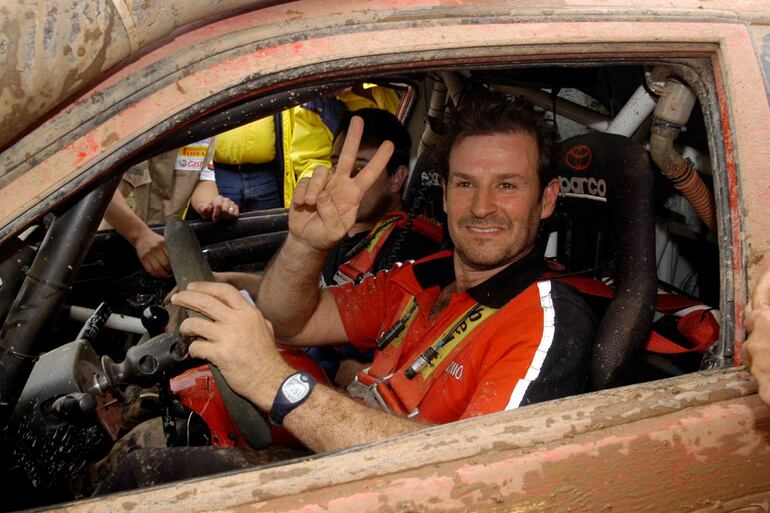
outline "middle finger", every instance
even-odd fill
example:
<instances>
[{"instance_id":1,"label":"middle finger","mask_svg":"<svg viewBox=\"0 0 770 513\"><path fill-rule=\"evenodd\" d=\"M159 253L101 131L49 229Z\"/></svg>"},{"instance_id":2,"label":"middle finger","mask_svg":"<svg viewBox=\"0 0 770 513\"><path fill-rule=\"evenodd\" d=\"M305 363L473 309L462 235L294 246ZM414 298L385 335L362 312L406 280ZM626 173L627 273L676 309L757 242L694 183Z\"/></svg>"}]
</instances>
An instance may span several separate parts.
<instances>
[{"instance_id":1,"label":"middle finger","mask_svg":"<svg viewBox=\"0 0 770 513\"><path fill-rule=\"evenodd\" d=\"M394 144L390 141L386 139L379 147L374 155L359 173L352 179L361 190L368 190L369 188L384 171L394 151Z\"/></svg>"},{"instance_id":2,"label":"middle finger","mask_svg":"<svg viewBox=\"0 0 770 513\"><path fill-rule=\"evenodd\" d=\"M203 339L212 342L216 342L220 341L219 330L217 324L207 319L196 317L188 317L180 324L179 329L181 334L186 337L194 337Z\"/></svg>"}]
</instances>

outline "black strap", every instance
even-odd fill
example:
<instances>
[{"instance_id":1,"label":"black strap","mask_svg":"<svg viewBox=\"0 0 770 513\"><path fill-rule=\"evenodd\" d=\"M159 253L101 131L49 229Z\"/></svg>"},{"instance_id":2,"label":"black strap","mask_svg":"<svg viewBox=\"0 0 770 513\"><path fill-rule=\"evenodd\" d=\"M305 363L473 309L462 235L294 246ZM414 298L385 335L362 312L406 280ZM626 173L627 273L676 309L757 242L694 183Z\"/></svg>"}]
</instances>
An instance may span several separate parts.
<instances>
[{"instance_id":1,"label":"black strap","mask_svg":"<svg viewBox=\"0 0 770 513\"><path fill-rule=\"evenodd\" d=\"M275 142L275 170L277 175L279 188L279 197L283 203L284 198L284 175L285 171L284 164L283 139L283 129L282 112L278 111L273 116L274 120Z\"/></svg>"}]
</instances>

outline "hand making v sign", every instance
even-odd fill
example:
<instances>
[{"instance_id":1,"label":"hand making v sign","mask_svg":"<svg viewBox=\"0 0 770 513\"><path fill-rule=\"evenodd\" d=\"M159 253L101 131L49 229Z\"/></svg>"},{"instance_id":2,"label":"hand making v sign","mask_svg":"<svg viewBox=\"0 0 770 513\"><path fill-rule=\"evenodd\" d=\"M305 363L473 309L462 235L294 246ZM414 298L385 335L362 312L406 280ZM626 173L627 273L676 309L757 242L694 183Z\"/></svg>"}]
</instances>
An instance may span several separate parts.
<instances>
[{"instance_id":1,"label":"hand making v sign","mask_svg":"<svg viewBox=\"0 0 770 513\"><path fill-rule=\"evenodd\" d=\"M333 171L324 166L318 166L310 179L306 178L299 181L295 190L289 216L289 228L290 234L316 250L324 250L333 247L346 235L355 222L357 213L364 194L385 169L394 149L393 142L387 141L382 143L375 154L361 171L352 176L363 131L363 120L355 115L351 120L337 166Z\"/></svg>"}]
</instances>

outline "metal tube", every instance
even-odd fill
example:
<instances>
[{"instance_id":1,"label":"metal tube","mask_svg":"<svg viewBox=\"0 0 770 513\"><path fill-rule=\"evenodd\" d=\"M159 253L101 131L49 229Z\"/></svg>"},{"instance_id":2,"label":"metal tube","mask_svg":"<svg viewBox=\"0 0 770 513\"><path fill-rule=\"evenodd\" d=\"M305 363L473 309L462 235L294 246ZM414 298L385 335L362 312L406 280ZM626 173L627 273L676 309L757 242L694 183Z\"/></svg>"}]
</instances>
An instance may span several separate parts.
<instances>
[{"instance_id":1,"label":"metal tube","mask_svg":"<svg viewBox=\"0 0 770 513\"><path fill-rule=\"evenodd\" d=\"M433 128L433 123L443 119L446 102L447 90L446 85L440 81L434 81L432 88L429 107L428 114L423 133L419 144L418 155L422 153L425 149L434 145L438 141L439 136Z\"/></svg>"},{"instance_id":2,"label":"metal tube","mask_svg":"<svg viewBox=\"0 0 770 513\"><path fill-rule=\"evenodd\" d=\"M266 261L271 257L285 240L288 232L284 231L276 233L269 233L247 237L232 241L227 241L207 246L202 252L214 268L219 268L222 263L226 263L228 267L242 263Z\"/></svg>"},{"instance_id":3,"label":"metal tube","mask_svg":"<svg viewBox=\"0 0 770 513\"><path fill-rule=\"evenodd\" d=\"M142 335L147 333L139 318L128 316L121 314L111 314L105 323L103 327L119 331ZM90 318L94 311L93 309L76 306L69 306L69 318L75 321L84 322Z\"/></svg>"},{"instance_id":4,"label":"metal tube","mask_svg":"<svg viewBox=\"0 0 770 513\"><path fill-rule=\"evenodd\" d=\"M439 73L446 86L448 93L450 99L455 106L459 105L460 100L464 89L463 84L457 72L450 72L448 71Z\"/></svg>"},{"instance_id":5,"label":"metal tube","mask_svg":"<svg viewBox=\"0 0 770 513\"><path fill-rule=\"evenodd\" d=\"M554 103L558 115L576 122L598 131L606 131L610 125L610 121L609 117L605 115L571 101L558 97L554 100L550 95L540 90L533 89L514 86L498 86L497 89L510 94L521 96L528 100L538 107L548 110L554 109Z\"/></svg>"},{"instance_id":6,"label":"metal tube","mask_svg":"<svg viewBox=\"0 0 770 513\"><path fill-rule=\"evenodd\" d=\"M119 173L89 193L68 211L56 219L51 225L0 332L0 425L5 424L11 413L39 354L43 348L50 325L74 282L78 270L87 253L103 215L120 179Z\"/></svg>"},{"instance_id":7,"label":"metal tube","mask_svg":"<svg viewBox=\"0 0 770 513\"><path fill-rule=\"evenodd\" d=\"M605 132L631 137L655 109L657 103L657 99L647 91L644 86L639 86L631 97L612 121Z\"/></svg>"}]
</instances>

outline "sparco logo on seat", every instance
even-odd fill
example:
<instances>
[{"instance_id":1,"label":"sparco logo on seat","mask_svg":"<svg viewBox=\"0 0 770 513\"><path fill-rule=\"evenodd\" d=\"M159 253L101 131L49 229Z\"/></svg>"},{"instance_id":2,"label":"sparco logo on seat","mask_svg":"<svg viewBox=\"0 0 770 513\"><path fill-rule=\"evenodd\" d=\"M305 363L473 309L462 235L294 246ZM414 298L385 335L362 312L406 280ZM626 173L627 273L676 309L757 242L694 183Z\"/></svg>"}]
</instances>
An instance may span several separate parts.
<instances>
[{"instance_id":1,"label":"sparco logo on seat","mask_svg":"<svg viewBox=\"0 0 770 513\"><path fill-rule=\"evenodd\" d=\"M604 179L596 179L592 177L567 177L559 176L560 186L560 195L568 197L575 197L597 201L606 202L607 185Z\"/></svg>"}]
</instances>

